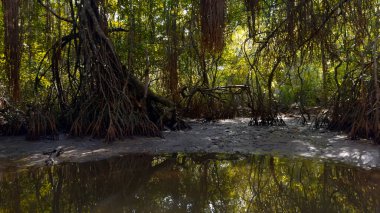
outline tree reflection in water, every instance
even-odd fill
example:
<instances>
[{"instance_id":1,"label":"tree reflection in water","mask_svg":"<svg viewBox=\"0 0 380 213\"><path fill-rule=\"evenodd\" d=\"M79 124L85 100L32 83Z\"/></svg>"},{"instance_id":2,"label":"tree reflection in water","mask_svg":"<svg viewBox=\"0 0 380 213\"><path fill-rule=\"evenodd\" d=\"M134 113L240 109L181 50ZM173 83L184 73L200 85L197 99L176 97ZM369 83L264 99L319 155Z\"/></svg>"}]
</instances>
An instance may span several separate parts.
<instances>
[{"instance_id":1,"label":"tree reflection in water","mask_svg":"<svg viewBox=\"0 0 380 213\"><path fill-rule=\"evenodd\" d=\"M158 212L338 212L376 212L380 211L380 170L366 170L339 164L306 160L281 158L270 156L244 156L217 154L198 155L187 155L177 154L164 156L132 155L94 162L76 163L70 163L58 166L30 169L26 171L0 173L0 212Z\"/></svg>"}]
</instances>

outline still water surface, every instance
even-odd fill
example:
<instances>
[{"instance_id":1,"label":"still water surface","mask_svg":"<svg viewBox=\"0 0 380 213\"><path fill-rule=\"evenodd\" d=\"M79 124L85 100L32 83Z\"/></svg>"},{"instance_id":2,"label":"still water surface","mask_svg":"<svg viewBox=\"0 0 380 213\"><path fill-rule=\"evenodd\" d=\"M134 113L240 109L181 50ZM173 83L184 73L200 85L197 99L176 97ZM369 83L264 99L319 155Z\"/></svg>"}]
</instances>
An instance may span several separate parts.
<instances>
[{"instance_id":1,"label":"still water surface","mask_svg":"<svg viewBox=\"0 0 380 213\"><path fill-rule=\"evenodd\" d=\"M79 163L69 163L51 167L35 168L22 171L0 171L0 212L165 212L380 212L380 170L366 170L336 163L299 159L291 159L268 156L245 156L216 154L198 155L189 155L177 154L156 156L144 155L131 155L93 162Z\"/></svg>"}]
</instances>

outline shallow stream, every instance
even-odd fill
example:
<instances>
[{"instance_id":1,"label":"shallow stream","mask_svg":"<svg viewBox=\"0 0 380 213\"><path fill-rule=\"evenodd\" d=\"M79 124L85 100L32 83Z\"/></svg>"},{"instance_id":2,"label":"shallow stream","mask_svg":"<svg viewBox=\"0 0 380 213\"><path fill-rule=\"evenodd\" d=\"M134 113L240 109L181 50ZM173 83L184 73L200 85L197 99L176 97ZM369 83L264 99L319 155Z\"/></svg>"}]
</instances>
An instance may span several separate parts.
<instances>
[{"instance_id":1,"label":"shallow stream","mask_svg":"<svg viewBox=\"0 0 380 213\"><path fill-rule=\"evenodd\" d=\"M380 173L378 169L367 170L343 164L339 164L327 161L316 161L308 159L294 158L284 158L265 155L194 154L190 155L180 154L151 156L151 155L132 154L93 162L75 163L67 163L51 166L28 168L23 170L15 169L10 166L0 171L0 212L161 212L380 212Z\"/></svg>"}]
</instances>

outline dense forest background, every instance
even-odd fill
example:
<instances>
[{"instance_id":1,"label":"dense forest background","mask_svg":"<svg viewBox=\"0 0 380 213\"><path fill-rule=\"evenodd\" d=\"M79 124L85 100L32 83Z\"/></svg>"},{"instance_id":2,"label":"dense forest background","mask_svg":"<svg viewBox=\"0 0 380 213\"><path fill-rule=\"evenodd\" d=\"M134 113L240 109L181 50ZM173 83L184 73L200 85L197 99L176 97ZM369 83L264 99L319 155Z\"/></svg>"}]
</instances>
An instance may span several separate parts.
<instances>
[{"instance_id":1,"label":"dense forest background","mask_svg":"<svg viewBox=\"0 0 380 213\"><path fill-rule=\"evenodd\" d=\"M104 138L109 141L131 135L145 135L158 136L162 128L180 129L188 127L177 115L210 119L244 116L252 117L251 125L275 125L283 123L278 118L278 114L297 106L304 122L309 119L311 107L319 107L320 112L315 125L349 132L351 138L364 137L380 142L379 37L380 19L380 3L375 0L145 0L2 0L0 26L0 134L12 135L26 132L28 139L38 139L42 136L54 136L61 130L69 132L73 135L90 135Z\"/></svg>"}]
</instances>

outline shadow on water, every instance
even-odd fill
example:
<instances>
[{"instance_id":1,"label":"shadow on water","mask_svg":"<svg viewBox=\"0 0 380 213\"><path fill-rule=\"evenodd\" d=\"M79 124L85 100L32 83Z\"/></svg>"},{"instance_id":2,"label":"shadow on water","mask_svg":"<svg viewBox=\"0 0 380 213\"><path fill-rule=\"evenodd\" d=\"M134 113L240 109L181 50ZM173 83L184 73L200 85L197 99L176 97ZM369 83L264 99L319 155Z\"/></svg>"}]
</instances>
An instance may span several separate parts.
<instances>
[{"instance_id":1,"label":"shadow on water","mask_svg":"<svg viewBox=\"0 0 380 213\"><path fill-rule=\"evenodd\" d=\"M367 170L340 164L299 159L291 159L268 156L246 156L217 154L197 155L189 155L177 154L156 156L144 155L131 155L93 162L79 163L69 163L51 167L35 168L17 172L0 172L0 212L161 212L355 212L380 212L380 170Z\"/></svg>"}]
</instances>

